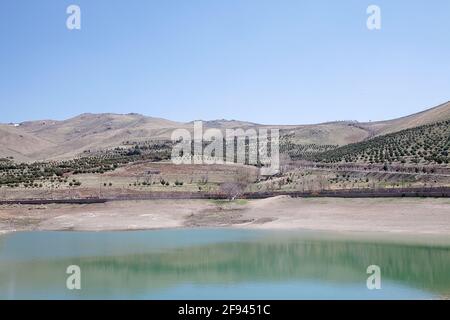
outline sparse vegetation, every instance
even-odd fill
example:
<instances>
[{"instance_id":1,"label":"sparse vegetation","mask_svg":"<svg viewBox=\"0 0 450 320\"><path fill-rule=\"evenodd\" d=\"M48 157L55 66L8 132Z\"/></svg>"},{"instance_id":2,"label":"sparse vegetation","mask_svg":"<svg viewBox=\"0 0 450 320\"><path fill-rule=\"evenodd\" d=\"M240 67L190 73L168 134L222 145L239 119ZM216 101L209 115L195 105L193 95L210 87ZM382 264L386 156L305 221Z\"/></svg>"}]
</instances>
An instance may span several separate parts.
<instances>
[{"instance_id":1,"label":"sparse vegetation","mask_svg":"<svg viewBox=\"0 0 450 320\"><path fill-rule=\"evenodd\" d=\"M382 164L386 163L407 164L449 164L450 135L450 120L400 131L395 133L381 136L362 142L346 145L335 149L317 153L308 159L320 162L336 163L340 162L353 163L377 163Z\"/></svg>"},{"instance_id":2,"label":"sparse vegetation","mask_svg":"<svg viewBox=\"0 0 450 320\"><path fill-rule=\"evenodd\" d=\"M296 141L293 134L285 134L280 139L280 153L286 154L293 160L308 160L318 154L331 150L335 150L339 145L329 145L307 144L303 144Z\"/></svg>"},{"instance_id":3,"label":"sparse vegetation","mask_svg":"<svg viewBox=\"0 0 450 320\"><path fill-rule=\"evenodd\" d=\"M136 193L154 191L222 192L230 199L238 198L243 192L254 191L311 191L367 188L374 189L380 188L448 186L448 168L450 141L450 120L439 122L396 132L339 147L333 144L305 143L305 141L321 141L318 139L304 140L294 133L296 129L281 130L280 143L280 153L281 166L279 174L269 177L260 177L255 167L261 167L260 163L253 164L253 168L246 167L241 173L237 166L215 166L216 173L210 173L210 168L195 166L168 166L163 162L170 159L173 143L168 140L151 140L121 141L119 146L96 150L90 148L84 151L81 156L70 160L65 160L25 163L19 163L10 156L0 157L0 187L11 189L17 188L54 190L60 188L67 188L70 192L81 194L90 188L98 190L95 195L131 190ZM248 151L257 147L246 140L245 145L247 165L248 163ZM352 128L365 129L365 124L351 123ZM318 129L314 133L319 136L324 132ZM162 167L150 165L161 161ZM224 140L224 160L226 157L226 144ZM104 175L105 179L97 180L99 175ZM82 185L76 192L72 190ZM28 190L27 194L34 194Z\"/></svg>"},{"instance_id":4,"label":"sparse vegetation","mask_svg":"<svg viewBox=\"0 0 450 320\"><path fill-rule=\"evenodd\" d=\"M135 152L142 149L138 146L128 150L117 148L96 153L89 156L85 156L71 160L42 162L24 163L17 163L3 157L0 161L0 186L5 185L11 187L18 187L22 185L26 187L34 186L35 181L48 181L52 182L57 178L61 184L67 175L92 174L103 174L109 171L112 171L123 165L140 160L158 161L170 158L170 146L168 143L163 145L159 144L154 148L148 147L145 152ZM76 181L72 181L70 186L77 186Z\"/></svg>"}]
</instances>

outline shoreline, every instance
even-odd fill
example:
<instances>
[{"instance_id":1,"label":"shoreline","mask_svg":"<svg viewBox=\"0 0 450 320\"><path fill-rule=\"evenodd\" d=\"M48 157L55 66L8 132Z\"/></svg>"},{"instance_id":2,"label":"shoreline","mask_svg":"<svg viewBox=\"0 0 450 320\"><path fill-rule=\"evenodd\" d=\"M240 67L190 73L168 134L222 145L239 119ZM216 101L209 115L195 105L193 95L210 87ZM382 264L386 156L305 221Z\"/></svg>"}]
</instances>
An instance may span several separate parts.
<instances>
[{"instance_id":1,"label":"shoreline","mask_svg":"<svg viewBox=\"0 0 450 320\"><path fill-rule=\"evenodd\" d=\"M279 230L303 230L331 232L350 232L437 236L450 236L450 198L360 198L354 199L332 198L292 198L284 195L271 198L252 200L240 200L232 202L215 200L135 200L88 204L11 205L0 206L0 235L20 231L128 231L185 228L219 228L223 227L244 229Z\"/></svg>"},{"instance_id":2,"label":"shoreline","mask_svg":"<svg viewBox=\"0 0 450 320\"><path fill-rule=\"evenodd\" d=\"M113 195L98 196L93 190L85 190L83 197L66 197L60 195L55 198L35 197L16 197L0 200L0 206L17 204L30 205L63 204L90 204L103 203L117 201L161 200L227 200L227 196L223 193L211 192L194 192L178 191L174 192L162 191L147 193L120 193ZM294 198L344 198L348 199L365 198L450 198L450 187L444 187L422 188L387 188L374 190L372 189L344 189L313 191L280 191L250 192L244 193L239 197L246 200L265 199L281 196L286 196Z\"/></svg>"}]
</instances>

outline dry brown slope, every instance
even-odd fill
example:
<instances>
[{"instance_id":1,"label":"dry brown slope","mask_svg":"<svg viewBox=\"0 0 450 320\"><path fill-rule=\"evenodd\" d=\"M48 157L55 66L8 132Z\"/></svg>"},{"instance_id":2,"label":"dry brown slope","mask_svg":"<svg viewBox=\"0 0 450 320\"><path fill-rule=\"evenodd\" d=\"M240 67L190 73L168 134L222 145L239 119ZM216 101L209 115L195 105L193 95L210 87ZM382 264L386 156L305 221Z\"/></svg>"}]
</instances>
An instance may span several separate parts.
<instances>
[{"instance_id":1,"label":"dry brown slope","mask_svg":"<svg viewBox=\"0 0 450 320\"><path fill-rule=\"evenodd\" d=\"M69 158L74 157L86 150L96 150L120 145L125 141L136 141L155 138L167 138L166 132L183 125L178 123L163 119L148 117L136 114L119 115L117 114L82 114L82 115L63 121L40 121L26 122L20 125L22 129L40 138L47 139L55 143L55 146L31 154L30 156L35 159L53 158L51 159Z\"/></svg>"},{"instance_id":2,"label":"dry brown slope","mask_svg":"<svg viewBox=\"0 0 450 320\"><path fill-rule=\"evenodd\" d=\"M369 131L363 128L357 127L350 123L342 122L337 122L333 123L328 123L313 125L286 127L281 127L283 134L292 134L297 144L306 144L329 145L344 145L361 141L369 137Z\"/></svg>"},{"instance_id":3,"label":"dry brown slope","mask_svg":"<svg viewBox=\"0 0 450 320\"><path fill-rule=\"evenodd\" d=\"M83 138L90 135L97 135L97 139L99 138L112 136L123 130L144 130L176 127L178 123L163 119L147 117L137 114L128 114L124 115L116 114L83 114L70 119L62 121L40 121L26 122L22 123L20 127L24 130L37 136L57 143L61 143Z\"/></svg>"},{"instance_id":4,"label":"dry brown slope","mask_svg":"<svg viewBox=\"0 0 450 320\"><path fill-rule=\"evenodd\" d=\"M414 114L399 118L391 120L374 122L372 123L362 123L361 126L371 131L373 135L382 135L399 131L406 129L438 122L443 121L450 119L450 101L437 106Z\"/></svg>"},{"instance_id":5,"label":"dry brown slope","mask_svg":"<svg viewBox=\"0 0 450 320\"><path fill-rule=\"evenodd\" d=\"M333 144L338 145L342 145L359 142L374 136L382 135L437 122L444 121L450 119L450 101L438 106L407 116L391 120L368 123L338 122L304 126L287 127L285 132L294 133L298 143Z\"/></svg>"},{"instance_id":6,"label":"dry brown slope","mask_svg":"<svg viewBox=\"0 0 450 320\"><path fill-rule=\"evenodd\" d=\"M0 157L14 157L14 160L20 162L25 161L29 161L33 159L30 155L31 153L38 152L42 150L46 150L54 146L53 143L40 138L28 133L21 128L8 125L0 125Z\"/></svg>"}]
</instances>

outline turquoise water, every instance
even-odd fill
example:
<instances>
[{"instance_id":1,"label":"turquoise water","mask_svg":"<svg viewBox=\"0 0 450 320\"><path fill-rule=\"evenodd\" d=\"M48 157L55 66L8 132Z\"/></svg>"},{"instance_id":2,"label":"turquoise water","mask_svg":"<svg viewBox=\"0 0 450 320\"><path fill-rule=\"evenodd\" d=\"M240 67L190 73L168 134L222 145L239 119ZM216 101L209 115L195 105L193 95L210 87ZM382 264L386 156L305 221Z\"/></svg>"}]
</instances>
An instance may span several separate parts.
<instances>
[{"instance_id":1,"label":"turquoise water","mask_svg":"<svg viewBox=\"0 0 450 320\"><path fill-rule=\"evenodd\" d=\"M328 233L259 231L228 229L178 229L170 230L127 232L23 232L0 236L0 299L240 299L424 299L437 298L450 295L450 246L445 244L425 243L416 244L394 240L369 240L356 237L336 236ZM69 265L78 265L81 269L81 290L67 290L66 285L66 270ZM378 265L381 270L381 290L368 290L366 284L367 276L366 270L369 265Z\"/></svg>"}]
</instances>

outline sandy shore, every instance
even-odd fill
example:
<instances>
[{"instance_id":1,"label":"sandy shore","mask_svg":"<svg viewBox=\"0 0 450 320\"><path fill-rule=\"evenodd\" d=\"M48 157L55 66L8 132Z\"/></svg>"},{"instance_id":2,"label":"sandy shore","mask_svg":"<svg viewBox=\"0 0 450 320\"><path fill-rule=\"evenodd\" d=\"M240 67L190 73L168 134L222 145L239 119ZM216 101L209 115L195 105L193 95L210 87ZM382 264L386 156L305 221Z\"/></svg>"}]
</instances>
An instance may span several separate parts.
<instances>
[{"instance_id":1,"label":"sandy shore","mask_svg":"<svg viewBox=\"0 0 450 320\"><path fill-rule=\"evenodd\" d=\"M299 229L337 231L406 233L411 234L433 234L450 235L450 199L394 198L384 199L292 198L283 196L262 200L238 201L233 203L201 200L162 200L140 201L120 201L101 204L75 205L65 205L59 204L40 206L14 205L10 206L0 206L0 233L31 230L67 230L86 231L133 230L190 227L227 227L273 229Z\"/></svg>"}]
</instances>

